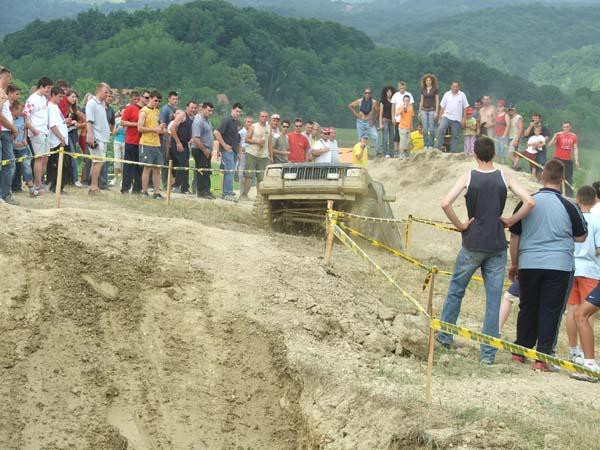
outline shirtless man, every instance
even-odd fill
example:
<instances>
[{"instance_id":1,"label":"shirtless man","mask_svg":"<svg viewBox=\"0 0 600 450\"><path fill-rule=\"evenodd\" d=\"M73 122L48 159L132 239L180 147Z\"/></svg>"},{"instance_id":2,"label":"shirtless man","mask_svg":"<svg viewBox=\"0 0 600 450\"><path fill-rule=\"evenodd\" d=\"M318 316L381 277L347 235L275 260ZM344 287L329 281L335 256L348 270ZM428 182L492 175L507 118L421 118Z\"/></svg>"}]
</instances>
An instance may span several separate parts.
<instances>
[{"instance_id":1,"label":"shirtless man","mask_svg":"<svg viewBox=\"0 0 600 450\"><path fill-rule=\"evenodd\" d=\"M479 130L478 134L493 137L495 124L496 114L496 108L491 102L490 95L486 95L482 97L482 106L479 111L478 130Z\"/></svg>"}]
</instances>

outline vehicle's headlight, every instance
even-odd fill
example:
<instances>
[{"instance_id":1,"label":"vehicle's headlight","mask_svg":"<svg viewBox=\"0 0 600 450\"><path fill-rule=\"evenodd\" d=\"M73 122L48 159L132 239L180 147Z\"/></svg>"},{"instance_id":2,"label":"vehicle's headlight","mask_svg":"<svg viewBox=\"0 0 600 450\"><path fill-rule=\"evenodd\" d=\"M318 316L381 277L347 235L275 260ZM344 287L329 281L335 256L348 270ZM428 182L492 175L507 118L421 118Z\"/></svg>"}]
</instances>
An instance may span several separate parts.
<instances>
[{"instance_id":1,"label":"vehicle's headlight","mask_svg":"<svg viewBox=\"0 0 600 450\"><path fill-rule=\"evenodd\" d=\"M348 169L346 173L346 176L351 177L357 177L361 176L362 170L359 168L350 168L352 169Z\"/></svg>"},{"instance_id":2,"label":"vehicle's headlight","mask_svg":"<svg viewBox=\"0 0 600 450\"><path fill-rule=\"evenodd\" d=\"M272 177L281 177L282 171L282 169L280 168L272 168L267 170L267 176Z\"/></svg>"},{"instance_id":3,"label":"vehicle's headlight","mask_svg":"<svg viewBox=\"0 0 600 450\"><path fill-rule=\"evenodd\" d=\"M286 173L283 178L286 180L293 180L297 179L297 173Z\"/></svg>"},{"instance_id":4,"label":"vehicle's headlight","mask_svg":"<svg viewBox=\"0 0 600 450\"><path fill-rule=\"evenodd\" d=\"M327 175L327 179L330 180L338 180L339 178L339 174L337 173L328 173Z\"/></svg>"}]
</instances>

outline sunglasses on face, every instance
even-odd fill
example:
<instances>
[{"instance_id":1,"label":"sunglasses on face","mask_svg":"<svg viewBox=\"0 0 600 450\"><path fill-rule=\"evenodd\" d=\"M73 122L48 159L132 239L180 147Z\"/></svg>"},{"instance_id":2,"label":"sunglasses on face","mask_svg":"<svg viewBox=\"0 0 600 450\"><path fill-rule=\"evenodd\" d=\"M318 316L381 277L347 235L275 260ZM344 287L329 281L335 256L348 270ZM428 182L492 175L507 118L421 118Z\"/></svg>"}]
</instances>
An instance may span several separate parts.
<instances>
[{"instance_id":1,"label":"sunglasses on face","mask_svg":"<svg viewBox=\"0 0 600 450\"><path fill-rule=\"evenodd\" d=\"M364 92L365 95L369 95L372 93L370 92Z\"/></svg>"},{"instance_id":2,"label":"sunglasses on face","mask_svg":"<svg viewBox=\"0 0 600 450\"><path fill-rule=\"evenodd\" d=\"M283 125L282 128L286 128L285 129L289 128L289 125Z\"/></svg>"},{"instance_id":3,"label":"sunglasses on face","mask_svg":"<svg viewBox=\"0 0 600 450\"><path fill-rule=\"evenodd\" d=\"M143 96L144 99L149 100L150 98L150 96Z\"/></svg>"}]
</instances>

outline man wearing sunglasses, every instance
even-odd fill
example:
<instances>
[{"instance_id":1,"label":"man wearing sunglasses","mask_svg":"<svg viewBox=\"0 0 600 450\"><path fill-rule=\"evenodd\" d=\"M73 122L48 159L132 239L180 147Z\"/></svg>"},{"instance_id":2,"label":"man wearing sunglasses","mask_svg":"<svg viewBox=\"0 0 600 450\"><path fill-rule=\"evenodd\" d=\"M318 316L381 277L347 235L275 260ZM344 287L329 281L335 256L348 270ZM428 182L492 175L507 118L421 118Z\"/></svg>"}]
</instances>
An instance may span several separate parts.
<instances>
[{"instance_id":1,"label":"man wearing sunglasses","mask_svg":"<svg viewBox=\"0 0 600 450\"><path fill-rule=\"evenodd\" d=\"M136 91L132 91L130 95L130 103L123 112L121 118L121 126L126 127L125 136L125 144L124 159L128 161L139 162L139 150L140 134L137 127L140 110L147 105L150 95L148 91L144 91L140 94ZM131 189L134 194L140 194L142 189L141 178L143 169L141 165L125 164L123 168L123 176L121 188L121 194L129 193Z\"/></svg>"},{"instance_id":2,"label":"man wearing sunglasses","mask_svg":"<svg viewBox=\"0 0 600 450\"><path fill-rule=\"evenodd\" d=\"M348 108L356 118L356 129L358 138L364 135L369 135L376 150L378 147L378 133L375 124L376 118L378 118L378 111L379 105L377 100L373 99L372 91L369 87L365 88L363 97L356 100L349 104Z\"/></svg>"},{"instance_id":3,"label":"man wearing sunglasses","mask_svg":"<svg viewBox=\"0 0 600 450\"><path fill-rule=\"evenodd\" d=\"M308 140L302 132L303 123L302 119L298 118L294 120L294 131L288 134L288 145L289 149L288 158L289 162L305 162L307 159L307 154L310 149L310 145Z\"/></svg>"}]
</instances>

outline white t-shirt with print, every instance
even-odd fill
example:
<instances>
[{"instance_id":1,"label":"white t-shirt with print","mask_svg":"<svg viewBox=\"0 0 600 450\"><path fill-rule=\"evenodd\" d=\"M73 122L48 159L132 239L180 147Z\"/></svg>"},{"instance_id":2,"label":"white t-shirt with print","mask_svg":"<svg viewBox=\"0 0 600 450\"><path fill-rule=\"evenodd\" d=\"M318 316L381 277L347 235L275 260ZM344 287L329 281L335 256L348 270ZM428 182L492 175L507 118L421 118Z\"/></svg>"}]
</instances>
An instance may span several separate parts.
<instances>
[{"instance_id":1,"label":"white t-shirt with print","mask_svg":"<svg viewBox=\"0 0 600 450\"><path fill-rule=\"evenodd\" d=\"M59 146L61 142L51 129L52 127L56 126L58 130L65 140L65 142L68 142L68 128L66 124L63 116L59 108L56 104L49 102L48 105L48 128L50 129L48 137L48 145L51 149Z\"/></svg>"},{"instance_id":2,"label":"white t-shirt with print","mask_svg":"<svg viewBox=\"0 0 600 450\"><path fill-rule=\"evenodd\" d=\"M25 105L24 112L25 116L28 117L33 128L37 129L41 133L48 134L48 101L46 97L37 93L33 93L27 100ZM34 135L30 129L29 133L30 137Z\"/></svg>"}]
</instances>

